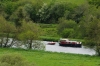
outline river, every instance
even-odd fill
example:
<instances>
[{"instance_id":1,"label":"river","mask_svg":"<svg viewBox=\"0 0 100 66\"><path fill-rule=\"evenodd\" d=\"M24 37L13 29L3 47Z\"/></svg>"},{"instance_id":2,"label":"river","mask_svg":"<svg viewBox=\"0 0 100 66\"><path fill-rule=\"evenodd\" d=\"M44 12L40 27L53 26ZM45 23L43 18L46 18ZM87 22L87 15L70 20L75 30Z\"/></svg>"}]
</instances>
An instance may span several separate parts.
<instances>
[{"instance_id":1,"label":"river","mask_svg":"<svg viewBox=\"0 0 100 66\"><path fill-rule=\"evenodd\" d=\"M45 42L46 46L46 51L59 52L69 53L80 54L93 55L97 54L96 53L94 49L87 48L83 46L82 47L82 48L73 47L69 47L59 46L58 42L57 41L55 45L50 45L46 44L49 43L47 41L43 41L44 44Z\"/></svg>"},{"instance_id":2,"label":"river","mask_svg":"<svg viewBox=\"0 0 100 66\"><path fill-rule=\"evenodd\" d=\"M97 54L96 53L94 49L87 48L83 46L81 47L83 48L73 47L69 47L59 46L58 42L57 41L55 45L48 45L48 42L47 41L43 41L42 41L44 45L45 43L46 49L45 51L60 52L69 53L80 54L93 55ZM9 41L11 44L12 39L10 39ZM22 47L23 48L25 48L24 44ZM17 47L15 46L14 46L12 47Z\"/></svg>"}]
</instances>

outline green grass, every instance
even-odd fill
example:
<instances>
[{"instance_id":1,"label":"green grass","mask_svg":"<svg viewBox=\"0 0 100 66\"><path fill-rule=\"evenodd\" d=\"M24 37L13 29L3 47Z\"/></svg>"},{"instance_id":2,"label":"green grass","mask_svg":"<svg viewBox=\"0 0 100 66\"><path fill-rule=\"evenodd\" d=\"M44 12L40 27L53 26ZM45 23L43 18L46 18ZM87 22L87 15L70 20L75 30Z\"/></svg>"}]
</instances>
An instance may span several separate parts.
<instances>
[{"instance_id":1,"label":"green grass","mask_svg":"<svg viewBox=\"0 0 100 66\"><path fill-rule=\"evenodd\" d=\"M49 38L50 40L53 36L53 40L55 36L57 39L59 36L57 33L57 28L58 24L40 24L41 30L42 32L43 30L43 34L41 36L43 37L41 37L43 40L47 38L48 39Z\"/></svg>"},{"instance_id":2,"label":"green grass","mask_svg":"<svg viewBox=\"0 0 100 66\"><path fill-rule=\"evenodd\" d=\"M13 53L11 54L16 53L18 53L22 55L25 59L31 63L33 63L37 66L100 66L100 57L94 56L84 55L74 54L62 53L50 52L40 51L30 50L16 49L11 49L7 48L3 49L5 48L0 48L0 57L5 54Z\"/></svg>"},{"instance_id":3,"label":"green grass","mask_svg":"<svg viewBox=\"0 0 100 66\"><path fill-rule=\"evenodd\" d=\"M65 2L75 4L79 5L83 4L88 0L43 0L44 2L49 3L52 1L59 2Z\"/></svg>"}]
</instances>

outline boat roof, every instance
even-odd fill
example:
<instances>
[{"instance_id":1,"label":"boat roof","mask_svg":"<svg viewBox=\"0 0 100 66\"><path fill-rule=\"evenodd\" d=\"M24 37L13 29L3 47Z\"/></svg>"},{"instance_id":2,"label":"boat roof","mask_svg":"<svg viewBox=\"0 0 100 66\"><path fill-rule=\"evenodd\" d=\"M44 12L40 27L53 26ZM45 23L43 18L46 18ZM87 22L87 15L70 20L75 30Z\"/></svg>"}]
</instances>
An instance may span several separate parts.
<instances>
[{"instance_id":1,"label":"boat roof","mask_svg":"<svg viewBox=\"0 0 100 66\"><path fill-rule=\"evenodd\" d=\"M61 40L65 40L69 41L69 39L59 39Z\"/></svg>"}]
</instances>

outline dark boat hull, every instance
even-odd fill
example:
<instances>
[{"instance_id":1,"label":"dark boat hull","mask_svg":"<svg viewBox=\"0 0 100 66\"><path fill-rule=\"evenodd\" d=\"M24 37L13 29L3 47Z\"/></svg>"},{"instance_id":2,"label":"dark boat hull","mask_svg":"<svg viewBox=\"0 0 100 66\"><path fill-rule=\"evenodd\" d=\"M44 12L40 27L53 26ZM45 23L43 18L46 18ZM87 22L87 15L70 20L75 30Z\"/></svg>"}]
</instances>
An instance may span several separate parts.
<instances>
[{"instance_id":1,"label":"dark boat hull","mask_svg":"<svg viewBox=\"0 0 100 66\"><path fill-rule=\"evenodd\" d=\"M81 49L82 45L80 44L59 44L59 46L63 46L70 47L80 47Z\"/></svg>"}]
</instances>

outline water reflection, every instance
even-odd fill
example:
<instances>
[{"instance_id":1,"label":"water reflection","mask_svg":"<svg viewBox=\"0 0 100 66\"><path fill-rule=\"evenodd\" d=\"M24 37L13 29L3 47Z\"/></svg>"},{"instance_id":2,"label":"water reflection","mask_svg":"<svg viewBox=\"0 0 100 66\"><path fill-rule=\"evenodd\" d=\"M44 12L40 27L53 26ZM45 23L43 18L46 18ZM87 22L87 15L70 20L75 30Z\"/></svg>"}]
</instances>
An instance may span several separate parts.
<instances>
[{"instance_id":1,"label":"water reflection","mask_svg":"<svg viewBox=\"0 0 100 66\"><path fill-rule=\"evenodd\" d=\"M85 48L83 45L82 48L71 47L67 47L59 46L58 42L57 44L57 41L55 45L48 45L47 43L49 42L43 41L45 42L42 42L46 44L46 51L58 52L62 52L69 53L81 54L94 55L95 54L95 50L89 48Z\"/></svg>"}]
</instances>

